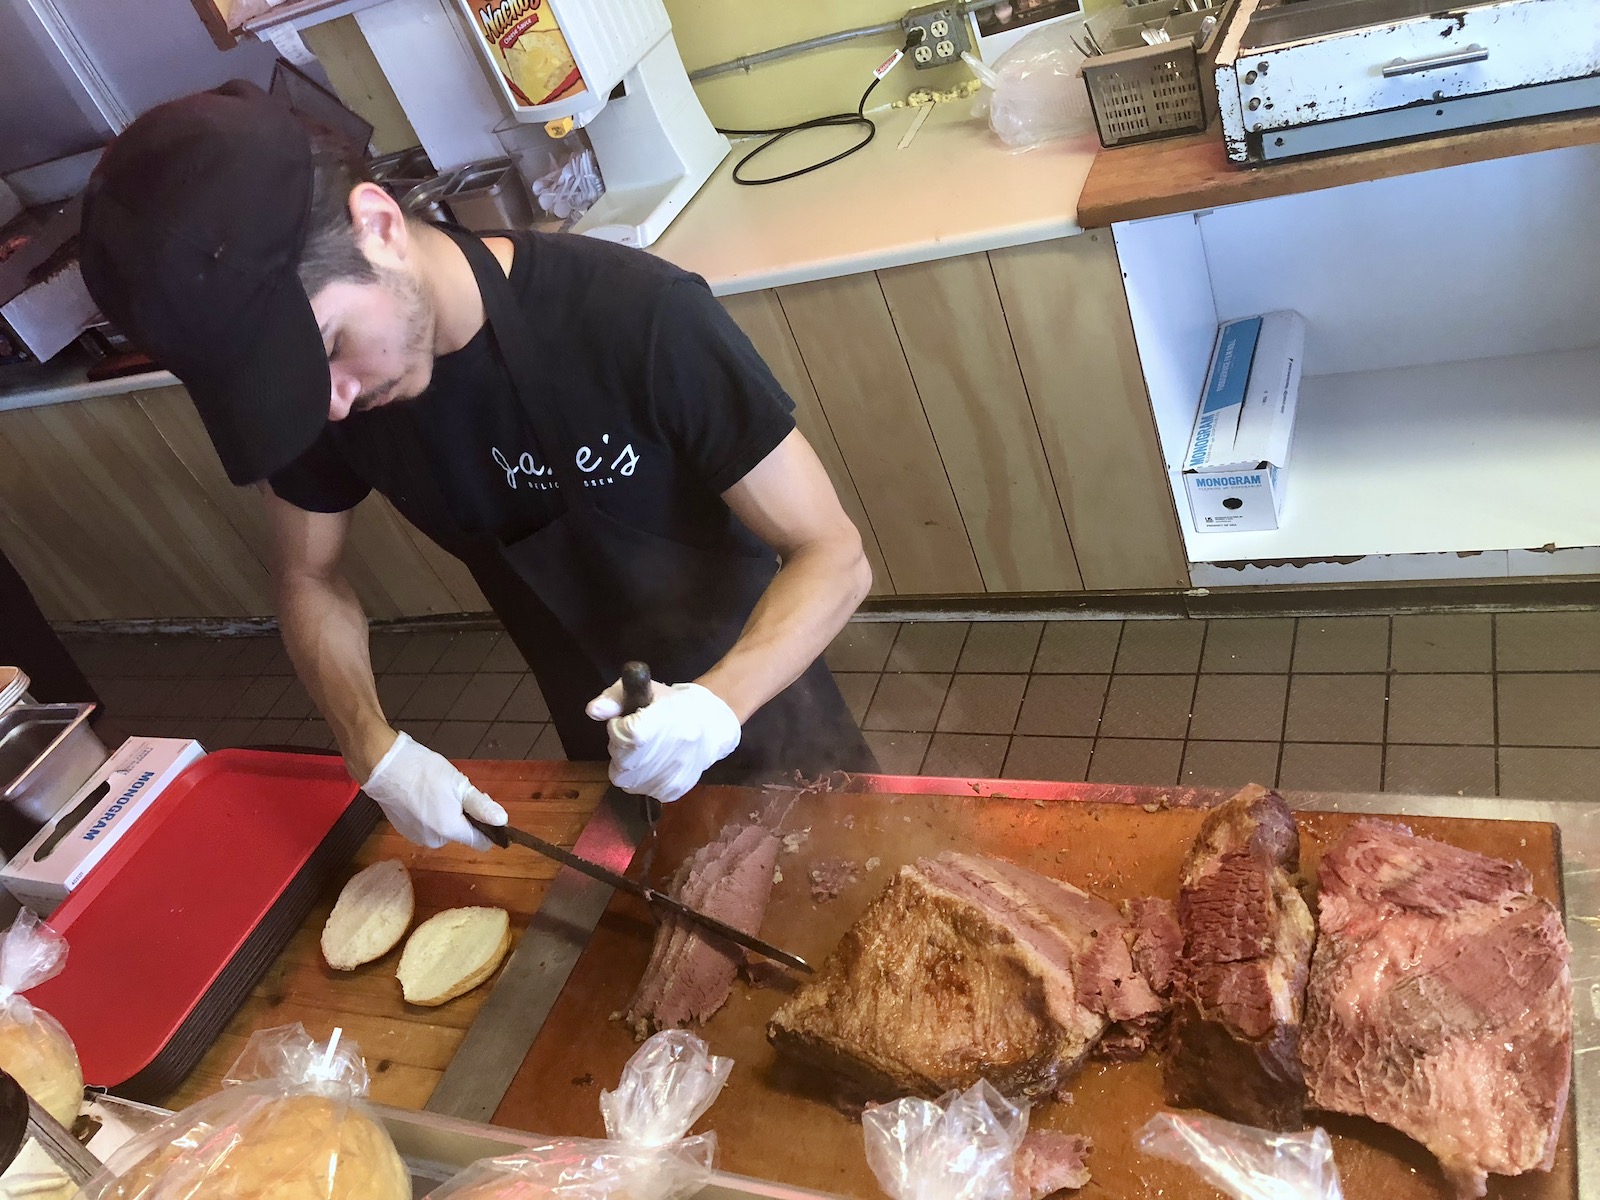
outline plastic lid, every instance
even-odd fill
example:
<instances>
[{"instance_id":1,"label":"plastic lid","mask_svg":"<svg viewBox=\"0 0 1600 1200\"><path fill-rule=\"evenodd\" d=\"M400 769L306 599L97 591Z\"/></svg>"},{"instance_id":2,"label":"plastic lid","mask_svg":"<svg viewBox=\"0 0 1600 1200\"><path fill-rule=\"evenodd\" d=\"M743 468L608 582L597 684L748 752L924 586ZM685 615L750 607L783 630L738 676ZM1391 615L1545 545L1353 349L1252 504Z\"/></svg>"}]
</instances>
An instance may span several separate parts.
<instances>
[{"instance_id":1,"label":"plastic lid","mask_svg":"<svg viewBox=\"0 0 1600 1200\"><path fill-rule=\"evenodd\" d=\"M21 700L29 687L30 681L29 677L17 667L7 666L0 666L0 711L5 710Z\"/></svg>"}]
</instances>

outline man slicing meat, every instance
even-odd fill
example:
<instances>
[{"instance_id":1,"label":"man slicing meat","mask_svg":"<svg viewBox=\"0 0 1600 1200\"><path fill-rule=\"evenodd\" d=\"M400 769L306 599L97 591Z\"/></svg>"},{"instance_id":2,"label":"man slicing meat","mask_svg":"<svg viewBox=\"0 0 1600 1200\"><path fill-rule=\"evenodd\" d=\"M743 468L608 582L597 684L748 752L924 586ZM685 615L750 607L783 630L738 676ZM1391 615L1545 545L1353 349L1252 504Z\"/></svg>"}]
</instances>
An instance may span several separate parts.
<instances>
[{"instance_id":1,"label":"man slicing meat","mask_svg":"<svg viewBox=\"0 0 1600 1200\"><path fill-rule=\"evenodd\" d=\"M536 675L569 758L610 758L612 779L628 791L673 801L709 770L743 782L795 770L872 769L872 757L819 656L865 594L871 577L859 540L777 382L701 280L646 254L574 236L515 233L487 238L408 220L388 193L367 180L360 153L302 124L257 87L236 83L158 107L137 120L108 149L86 191L81 256L85 282L105 313L186 384L231 481L259 485L273 529L279 625L298 674L335 733L349 769L404 835L433 847L449 840L487 847L465 816L503 824L506 814L441 757L394 730L380 706L368 652L366 616L340 565L354 506L376 490L431 539L464 561ZM620 717L619 669L626 659L645 659L660 679L648 708Z\"/></svg>"}]
</instances>

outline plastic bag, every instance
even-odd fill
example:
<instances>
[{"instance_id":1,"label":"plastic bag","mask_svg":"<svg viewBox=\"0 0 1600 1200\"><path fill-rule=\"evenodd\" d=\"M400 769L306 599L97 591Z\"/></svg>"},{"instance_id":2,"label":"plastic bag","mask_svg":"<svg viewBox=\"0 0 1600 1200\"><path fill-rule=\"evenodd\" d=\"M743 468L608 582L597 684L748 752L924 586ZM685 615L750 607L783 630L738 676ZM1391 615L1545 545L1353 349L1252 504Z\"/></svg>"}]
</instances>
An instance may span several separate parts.
<instances>
[{"instance_id":1,"label":"plastic bag","mask_svg":"<svg viewBox=\"0 0 1600 1200\"><path fill-rule=\"evenodd\" d=\"M962 1093L948 1093L936 1103L909 1097L865 1110L862 1117L868 1163L882 1188L892 1200L1014 1200L1019 1195L1014 1175L1014 1157L1028 1129L1028 1109L1011 1103L984 1080Z\"/></svg>"},{"instance_id":2,"label":"plastic bag","mask_svg":"<svg viewBox=\"0 0 1600 1200\"><path fill-rule=\"evenodd\" d=\"M58 974L65 966L68 948L64 938L39 919L32 911L24 909L0 939L0 1065L56 1120L70 1129L80 1113L84 1081L75 1047L62 1025L34 1006L21 994Z\"/></svg>"},{"instance_id":3,"label":"plastic bag","mask_svg":"<svg viewBox=\"0 0 1600 1200\"><path fill-rule=\"evenodd\" d=\"M83 1200L199 1200L219 1196L281 1200L412 1200L410 1174L380 1122L359 1102L368 1087L368 1075L357 1046L335 1032L328 1043L317 1043L300 1024L257 1032L230 1071L222 1091L168 1118L117 1150L81 1193Z\"/></svg>"},{"instance_id":4,"label":"plastic bag","mask_svg":"<svg viewBox=\"0 0 1600 1200\"><path fill-rule=\"evenodd\" d=\"M532 182L531 189L539 208L565 222L574 222L588 211L604 192L604 185L597 161L592 151L586 148L577 151L554 168Z\"/></svg>"},{"instance_id":5,"label":"plastic bag","mask_svg":"<svg viewBox=\"0 0 1600 1200\"><path fill-rule=\"evenodd\" d=\"M719 1094L732 1068L732 1060L711 1055L701 1038L681 1030L667 1030L651 1036L625 1065L617 1090L601 1093L601 1109L609 1139L559 1139L475 1163L430 1194L430 1200L531 1200L550 1196L564 1200L682 1200L706 1186L715 1158L715 1133L685 1136Z\"/></svg>"},{"instance_id":6,"label":"plastic bag","mask_svg":"<svg viewBox=\"0 0 1600 1200\"><path fill-rule=\"evenodd\" d=\"M1045 26L1023 37L990 66L985 66L969 54L963 57L993 94L988 99L989 126L1004 144L1017 149L1028 149L1053 139L1091 134L1094 130L1093 115L1081 71L1085 58L1073 40L1074 21Z\"/></svg>"},{"instance_id":7,"label":"plastic bag","mask_svg":"<svg viewBox=\"0 0 1600 1200\"><path fill-rule=\"evenodd\" d=\"M1162 1112L1151 1118L1136 1137L1141 1151L1194 1168L1206 1181L1238 1200L1343 1200L1329 1135L1321 1128L1295 1133L1276 1133L1207 1116Z\"/></svg>"}]
</instances>

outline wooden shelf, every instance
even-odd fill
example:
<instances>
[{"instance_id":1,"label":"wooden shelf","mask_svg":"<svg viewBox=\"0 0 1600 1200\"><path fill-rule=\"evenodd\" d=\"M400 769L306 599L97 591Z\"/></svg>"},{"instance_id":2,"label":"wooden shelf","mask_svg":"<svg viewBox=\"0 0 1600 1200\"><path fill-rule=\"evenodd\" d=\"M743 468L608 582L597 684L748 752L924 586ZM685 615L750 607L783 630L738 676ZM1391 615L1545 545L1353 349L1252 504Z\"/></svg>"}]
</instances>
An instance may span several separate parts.
<instances>
[{"instance_id":1,"label":"wooden shelf","mask_svg":"<svg viewBox=\"0 0 1600 1200\"><path fill-rule=\"evenodd\" d=\"M1330 188L1462 164L1600 142L1600 112L1587 110L1583 113L1536 119L1389 145L1249 168L1227 161L1219 123L1214 123L1207 133L1100 151L1090 169L1077 207L1080 227L1099 228L1115 223L1223 206L1253 200Z\"/></svg>"},{"instance_id":2,"label":"wooden shelf","mask_svg":"<svg viewBox=\"0 0 1600 1200\"><path fill-rule=\"evenodd\" d=\"M298 30L312 27L374 6L384 0L294 0L269 9L263 14L245 21L240 28L241 32L262 36L272 27L288 25Z\"/></svg>"}]
</instances>

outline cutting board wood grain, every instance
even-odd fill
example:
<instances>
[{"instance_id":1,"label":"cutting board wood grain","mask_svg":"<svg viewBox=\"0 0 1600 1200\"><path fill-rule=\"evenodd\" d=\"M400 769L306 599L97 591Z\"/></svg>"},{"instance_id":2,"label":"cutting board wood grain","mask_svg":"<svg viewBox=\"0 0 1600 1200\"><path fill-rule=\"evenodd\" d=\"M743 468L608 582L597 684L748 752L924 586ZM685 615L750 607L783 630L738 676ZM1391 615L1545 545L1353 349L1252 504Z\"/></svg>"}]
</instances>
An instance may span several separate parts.
<instances>
[{"instance_id":1,"label":"cutting board wood grain","mask_svg":"<svg viewBox=\"0 0 1600 1200\"><path fill-rule=\"evenodd\" d=\"M817 965L902 864L948 849L998 856L1083 887L1113 902L1145 895L1175 898L1179 867L1205 814L1200 809L945 795L794 794L706 788L665 811L652 875L663 883L681 860L732 821L759 817L790 837L761 935ZM716 1130L723 1170L868 1200L882 1196L865 1162L861 1128L830 1107L815 1074L778 1059L764 1038L764 1025L785 994L738 982L728 1003L701 1031L713 1051L736 1062L728 1086L697 1128ZM611 1016L625 1008L645 966L654 932L649 913L630 897L617 897L608 910L495 1117L497 1124L554 1135L603 1136L598 1095L613 1085L636 1045L629 1031ZM1075 1080L1072 1103L1046 1102L1033 1108L1032 1126L1090 1135L1093 1180L1081 1197L1210 1197L1218 1195L1186 1169L1142 1155L1132 1144L1136 1131L1163 1106L1160 1063L1151 1056L1132 1064L1092 1064ZM1346 1196L1430 1200L1452 1195L1431 1156L1401 1135L1364 1120L1331 1116L1321 1122L1333 1136ZM1559 832L1551 824L1408 817L1414 831L1464 848L1521 862L1532 872L1536 894L1560 905ZM1562 1200L1575 1194L1574 1132L1570 1107L1554 1172L1508 1180L1492 1177L1489 1196L1520 1200ZM1321 853L1358 817L1344 812L1299 813L1304 873L1313 880ZM829 857L877 864L835 900L819 903L810 896L808 869Z\"/></svg>"},{"instance_id":2,"label":"cutting board wood grain","mask_svg":"<svg viewBox=\"0 0 1600 1200\"><path fill-rule=\"evenodd\" d=\"M415 924L441 910L466 905L492 905L508 909L516 937L539 906L559 866L530 853L476 852L455 843L433 851L409 843L384 822L377 828L266 973L188 1079L160 1102L176 1110L216 1092L253 1032L299 1021L317 1038L327 1038L337 1026L358 1043L371 1073L371 1099L397 1108L422 1109L492 989L493 980L442 1006L426 1008L405 1004L394 972L404 943L377 960L349 972L329 968L320 952L320 932L344 882L361 868L387 858L404 862L411 874L416 898ZM588 821L607 785L603 764L460 762L474 783L506 807L514 824L570 848Z\"/></svg>"}]
</instances>

